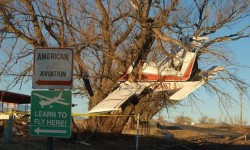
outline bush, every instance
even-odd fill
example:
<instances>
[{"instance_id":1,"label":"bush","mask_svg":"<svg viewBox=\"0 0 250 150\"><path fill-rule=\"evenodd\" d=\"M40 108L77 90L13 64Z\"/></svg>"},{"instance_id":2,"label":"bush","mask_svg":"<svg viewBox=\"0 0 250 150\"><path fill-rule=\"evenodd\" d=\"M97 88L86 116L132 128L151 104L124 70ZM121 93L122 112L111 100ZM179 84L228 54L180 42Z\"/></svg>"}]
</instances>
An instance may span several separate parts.
<instances>
[{"instance_id":1,"label":"bush","mask_svg":"<svg viewBox=\"0 0 250 150\"><path fill-rule=\"evenodd\" d=\"M213 124L217 121L213 118L208 118L208 122L209 124Z\"/></svg>"},{"instance_id":2,"label":"bush","mask_svg":"<svg viewBox=\"0 0 250 150\"><path fill-rule=\"evenodd\" d=\"M192 124L190 123L194 120L192 118L185 116L179 116L175 118L175 123L182 124L186 124L184 123L190 124Z\"/></svg>"}]
</instances>

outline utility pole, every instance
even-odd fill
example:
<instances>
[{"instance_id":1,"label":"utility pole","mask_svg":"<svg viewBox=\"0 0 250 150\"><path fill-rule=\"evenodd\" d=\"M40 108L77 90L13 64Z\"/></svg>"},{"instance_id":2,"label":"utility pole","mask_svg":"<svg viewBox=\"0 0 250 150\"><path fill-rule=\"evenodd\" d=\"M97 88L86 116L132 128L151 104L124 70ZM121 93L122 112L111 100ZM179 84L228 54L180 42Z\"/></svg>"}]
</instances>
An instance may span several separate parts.
<instances>
[{"instance_id":1,"label":"utility pole","mask_svg":"<svg viewBox=\"0 0 250 150\"><path fill-rule=\"evenodd\" d=\"M243 111L242 109L243 105L243 101L242 99L243 95L243 91L247 88L245 87L240 87L242 88L238 87L239 92L240 104L240 123L241 127L243 124Z\"/></svg>"},{"instance_id":2,"label":"utility pole","mask_svg":"<svg viewBox=\"0 0 250 150\"><path fill-rule=\"evenodd\" d=\"M240 125L242 126L243 121L242 120L242 95L243 89L240 89Z\"/></svg>"}]
</instances>

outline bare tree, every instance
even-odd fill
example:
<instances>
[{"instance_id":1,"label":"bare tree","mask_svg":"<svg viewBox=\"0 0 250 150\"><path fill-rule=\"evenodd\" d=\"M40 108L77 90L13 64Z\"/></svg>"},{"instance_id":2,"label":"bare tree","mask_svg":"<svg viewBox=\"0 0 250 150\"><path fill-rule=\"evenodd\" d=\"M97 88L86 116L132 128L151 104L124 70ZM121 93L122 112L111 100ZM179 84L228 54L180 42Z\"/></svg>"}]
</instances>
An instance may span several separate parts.
<instances>
[{"instance_id":1,"label":"bare tree","mask_svg":"<svg viewBox=\"0 0 250 150\"><path fill-rule=\"evenodd\" d=\"M199 62L201 62L205 68L212 64L218 64L226 67L234 65L230 60L226 53L221 48L216 46L226 41L232 41L249 37L249 24L232 33L216 34L220 31L234 26L244 19L249 19L249 0L243 0L239 1L231 0L213 1L203 0L186 1L176 0L167 1L151 0L128 0L122 1L118 0L94 1L56 0L52 1L46 0L39 1L21 0L0 0L0 30L1 52L0 69L1 80L3 80L2 76L8 74L16 75L9 83L9 88L22 84L31 80L30 75L32 75L32 60L35 47L74 47L74 64L75 79L73 93L88 96L90 110L110 93L117 86L117 82L122 73L126 72L127 68L133 64L134 68L129 76L129 81L136 81L139 70L145 61L158 61L165 57L173 58L174 56L170 51L171 47L177 46L181 47L186 51L193 51L197 53ZM123 109L122 114L128 117L89 117L89 123L94 130L102 132L112 132L121 133L124 126L128 120L130 115L139 113L146 118L150 118L163 108L176 103L169 100L169 96L175 92L166 93L162 92L156 93L146 91L123 105ZM240 87L249 85L228 70L218 77L225 81ZM193 49L181 41L181 37L186 37L190 38L195 37L209 36L212 38ZM220 96L230 98L230 94L217 87L216 82L207 82L207 86ZM196 68L190 80L198 80L200 71L196 61Z\"/></svg>"}]
</instances>

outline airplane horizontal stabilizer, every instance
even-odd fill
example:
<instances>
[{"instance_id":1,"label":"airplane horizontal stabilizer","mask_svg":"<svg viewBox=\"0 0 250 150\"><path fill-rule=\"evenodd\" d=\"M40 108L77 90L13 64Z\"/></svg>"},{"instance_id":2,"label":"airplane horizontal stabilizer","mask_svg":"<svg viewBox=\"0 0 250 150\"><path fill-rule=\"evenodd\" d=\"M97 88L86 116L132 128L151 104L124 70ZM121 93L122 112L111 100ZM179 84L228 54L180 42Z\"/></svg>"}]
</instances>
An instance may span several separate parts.
<instances>
[{"instance_id":1,"label":"airplane horizontal stabilizer","mask_svg":"<svg viewBox=\"0 0 250 150\"><path fill-rule=\"evenodd\" d=\"M143 84L136 83L124 82L126 83L121 83L119 88L118 88L114 91L111 93L104 99L98 104L89 111L88 113L95 113L108 112L116 110L119 110L119 107L134 94L139 94L143 91L146 86L142 85Z\"/></svg>"},{"instance_id":2,"label":"airplane horizontal stabilizer","mask_svg":"<svg viewBox=\"0 0 250 150\"><path fill-rule=\"evenodd\" d=\"M202 79L202 81L190 82L189 82L182 88L171 96L170 97L171 100L181 100L188 96L188 95L198 88L205 83L204 82Z\"/></svg>"},{"instance_id":3,"label":"airplane horizontal stabilizer","mask_svg":"<svg viewBox=\"0 0 250 150\"><path fill-rule=\"evenodd\" d=\"M201 72L201 76L203 76L203 79L200 81L188 81L184 84L183 88L182 88L171 96L170 95L170 99L175 100L181 100L188 96L188 95L194 91L198 88L205 83L204 79L210 79L219 72L224 70L224 68L220 66L214 66L209 69L205 71L203 71Z\"/></svg>"}]
</instances>

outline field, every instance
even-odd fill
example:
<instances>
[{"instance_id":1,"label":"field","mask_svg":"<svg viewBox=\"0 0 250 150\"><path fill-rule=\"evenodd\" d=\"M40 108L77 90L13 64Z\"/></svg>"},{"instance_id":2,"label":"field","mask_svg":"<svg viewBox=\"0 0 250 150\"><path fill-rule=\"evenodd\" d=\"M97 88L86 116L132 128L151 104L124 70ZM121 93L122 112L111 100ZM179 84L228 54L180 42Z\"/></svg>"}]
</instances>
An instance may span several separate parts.
<instances>
[{"instance_id":1,"label":"field","mask_svg":"<svg viewBox=\"0 0 250 150\"><path fill-rule=\"evenodd\" d=\"M203 149L222 150L246 150L250 149L250 139L247 135L247 133L250 133L250 129L246 127L228 127L216 125L194 125L196 126L186 125L167 124L162 125L158 123L154 128L150 128L146 135L139 135L138 148L142 150L162 150L166 149L185 150L198 150ZM87 150L136 150L136 130L126 130L124 134L120 135L106 134L93 134L83 133L76 135L75 133L72 139L53 138L53 144L54 150L72 150L70 149L78 150L82 149ZM0 144L0 150L42 150L47 149L47 137L39 137L21 136L13 135L11 143L6 143L3 141L3 137L1 137ZM143 133L142 129L140 129L140 133ZM87 140L84 143L83 140Z\"/></svg>"}]
</instances>

